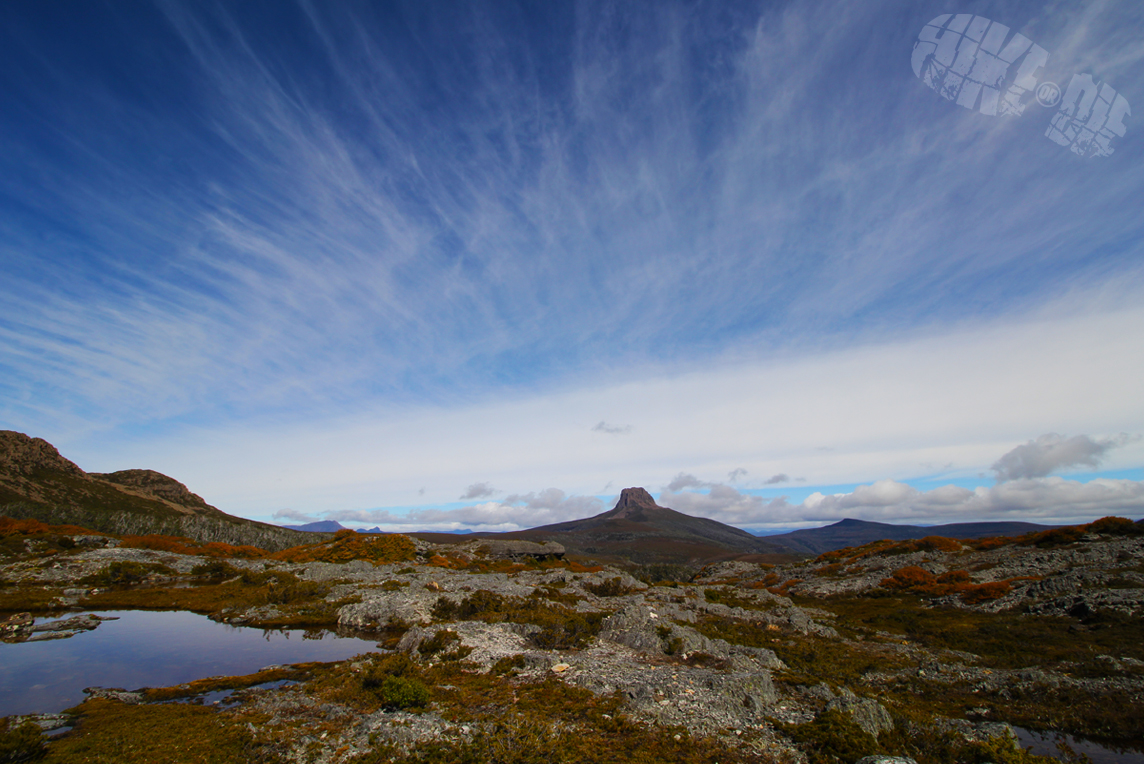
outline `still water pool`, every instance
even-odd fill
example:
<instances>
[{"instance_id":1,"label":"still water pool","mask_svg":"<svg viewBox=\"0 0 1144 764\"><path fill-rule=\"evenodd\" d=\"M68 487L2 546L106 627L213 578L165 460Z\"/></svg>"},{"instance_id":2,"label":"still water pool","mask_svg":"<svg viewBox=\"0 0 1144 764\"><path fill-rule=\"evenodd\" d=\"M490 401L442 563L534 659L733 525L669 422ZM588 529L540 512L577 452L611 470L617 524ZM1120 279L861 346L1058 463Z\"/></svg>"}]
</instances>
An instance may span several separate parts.
<instances>
[{"instance_id":1,"label":"still water pool","mask_svg":"<svg viewBox=\"0 0 1144 764\"><path fill-rule=\"evenodd\" d=\"M169 686L211 676L248 674L272 664L341 660L377 649L374 641L324 632L296 630L266 630L221 624L195 613L176 611L116 611L97 614L119 618L103 622L97 629L65 639L0 645L0 716L29 713L54 713L77 704L84 699L83 688L92 686L130 688Z\"/></svg>"},{"instance_id":2,"label":"still water pool","mask_svg":"<svg viewBox=\"0 0 1144 764\"><path fill-rule=\"evenodd\" d=\"M1088 757L1093 764L1144 764L1144 753L1140 749L1140 741L1126 741L1123 747L1103 744L1059 733L1047 732L1036 732L1017 727L1013 727L1020 745L1038 755L1063 758L1057 747L1058 741L1067 744L1075 753Z\"/></svg>"}]
</instances>

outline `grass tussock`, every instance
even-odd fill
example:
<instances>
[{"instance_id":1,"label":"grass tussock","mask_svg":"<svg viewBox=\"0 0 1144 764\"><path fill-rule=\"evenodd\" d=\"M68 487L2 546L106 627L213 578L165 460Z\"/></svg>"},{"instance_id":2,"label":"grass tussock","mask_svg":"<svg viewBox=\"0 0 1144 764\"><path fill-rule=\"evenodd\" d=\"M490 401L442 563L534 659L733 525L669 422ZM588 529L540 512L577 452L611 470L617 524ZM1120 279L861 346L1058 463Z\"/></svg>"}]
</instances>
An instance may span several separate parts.
<instances>
[{"instance_id":1,"label":"grass tussock","mask_svg":"<svg viewBox=\"0 0 1144 764\"><path fill-rule=\"evenodd\" d=\"M78 706L79 723L75 730L47 743L45 756L40 760L45 764L73 764L77 762L114 762L118 764L153 764L157 762L209 762L213 764L244 764L279 761L271 746L258 738L233 717L210 708L186 704L129 705L107 699L92 699Z\"/></svg>"},{"instance_id":2,"label":"grass tussock","mask_svg":"<svg viewBox=\"0 0 1144 764\"><path fill-rule=\"evenodd\" d=\"M43 758L46 750L42 733L38 726L30 722L14 727L10 725L9 718L0 718L0 763L35 761Z\"/></svg>"}]
</instances>

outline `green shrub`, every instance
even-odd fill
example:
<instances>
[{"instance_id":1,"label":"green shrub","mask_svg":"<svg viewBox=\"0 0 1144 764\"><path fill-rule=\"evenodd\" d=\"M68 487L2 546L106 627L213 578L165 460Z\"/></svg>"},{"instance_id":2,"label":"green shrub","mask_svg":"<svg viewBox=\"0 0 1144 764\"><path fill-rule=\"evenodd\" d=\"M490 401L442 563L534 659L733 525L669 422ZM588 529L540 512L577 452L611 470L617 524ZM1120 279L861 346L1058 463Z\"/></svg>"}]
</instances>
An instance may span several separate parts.
<instances>
[{"instance_id":1,"label":"green shrub","mask_svg":"<svg viewBox=\"0 0 1144 764\"><path fill-rule=\"evenodd\" d=\"M809 764L850 764L863 757L880 753L878 739L860 728L848 715L836 710L827 710L810 722L797 725L786 725L780 728L806 752Z\"/></svg>"},{"instance_id":2,"label":"green shrub","mask_svg":"<svg viewBox=\"0 0 1144 764\"><path fill-rule=\"evenodd\" d=\"M0 763L31 761L44 757L45 751L41 729L35 724L28 722L14 729L9 729L9 723L7 719L0 719Z\"/></svg>"},{"instance_id":3,"label":"green shrub","mask_svg":"<svg viewBox=\"0 0 1144 764\"><path fill-rule=\"evenodd\" d=\"M519 654L499 658L491 669L491 673L495 675L504 675L511 676L515 674L517 669L522 669L526 664L524 655Z\"/></svg>"},{"instance_id":4,"label":"green shrub","mask_svg":"<svg viewBox=\"0 0 1144 764\"><path fill-rule=\"evenodd\" d=\"M426 708L430 701L430 693L425 684L418 679L416 666L405 654L394 654L374 663L361 674L361 682L362 688L374 694L381 703L382 708L389 710L414 710Z\"/></svg>"},{"instance_id":5,"label":"green shrub","mask_svg":"<svg viewBox=\"0 0 1144 764\"><path fill-rule=\"evenodd\" d=\"M195 566L191 569L191 574L197 577L215 580L219 580L242 575L243 571L220 559L212 559L211 561Z\"/></svg>"},{"instance_id":6,"label":"green shrub","mask_svg":"<svg viewBox=\"0 0 1144 764\"><path fill-rule=\"evenodd\" d=\"M168 566L157 563L141 563L126 561L117 561L111 563L101 571L81 578L78 582L82 584L101 586L111 586L135 584L141 582L151 575L172 575L176 572Z\"/></svg>"},{"instance_id":7,"label":"green shrub","mask_svg":"<svg viewBox=\"0 0 1144 764\"><path fill-rule=\"evenodd\" d=\"M429 689L420 680L401 677L386 676L372 690L382 703L382 707L388 710L405 710L422 709L428 706L430 699Z\"/></svg>"}]
</instances>

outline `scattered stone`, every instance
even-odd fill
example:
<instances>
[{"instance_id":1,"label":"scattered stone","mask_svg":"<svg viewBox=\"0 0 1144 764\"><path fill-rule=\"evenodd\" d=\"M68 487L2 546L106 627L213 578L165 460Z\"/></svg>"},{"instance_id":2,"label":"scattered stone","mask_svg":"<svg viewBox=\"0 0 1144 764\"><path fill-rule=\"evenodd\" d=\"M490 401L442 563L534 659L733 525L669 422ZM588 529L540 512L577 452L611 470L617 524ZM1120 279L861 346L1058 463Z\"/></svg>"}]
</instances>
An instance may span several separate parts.
<instances>
[{"instance_id":1,"label":"scattered stone","mask_svg":"<svg viewBox=\"0 0 1144 764\"><path fill-rule=\"evenodd\" d=\"M826 706L827 710L838 710L850 714L854 721L861 729L875 737L882 732L891 730L895 727L888 710L875 700L858 697L850 690L842 687L840 696L829 701Z\"/></svg>"},{"instance_id":2,"label":"scattered stone","mask_svg":"<svg viewBox=\"0 0 1144 764\"><path fill-rule=\"evenodd\" d=\"M143 693L140 691L128 691L122 688L111 688L89 687L82 689L83 693L91 699L95 698L116 700L128 704L136 704L143 701Z\"/></svg>"}]
</instances>

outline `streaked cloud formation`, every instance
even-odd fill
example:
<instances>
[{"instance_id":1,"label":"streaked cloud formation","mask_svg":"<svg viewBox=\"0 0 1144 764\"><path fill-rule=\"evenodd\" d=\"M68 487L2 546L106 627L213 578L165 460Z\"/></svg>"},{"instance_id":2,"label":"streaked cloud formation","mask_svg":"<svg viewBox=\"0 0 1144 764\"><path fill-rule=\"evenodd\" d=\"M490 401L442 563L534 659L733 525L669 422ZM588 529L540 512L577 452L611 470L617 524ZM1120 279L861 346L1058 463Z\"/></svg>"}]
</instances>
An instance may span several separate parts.
<instances>
[{"instance_id":1,"label":"streaked cloud formation","mask_svg":"<svg viewBox=\"0 0 1144 764\"><path fill-rule=\"evenodd\" d=\"M1044 120L985 118L937 97L912 74L909 56L917 33L938 11L884 0L641 5L618 2L507 4L247 2L75 4L65 20L43 3L8 4L0 33L5 108L0 115L0 425L47 438L88 469L150 467L172 474L225 510L248 516L378 518L359 521L494 527L539 524L604 505L599 485L665 487L685 505L726 518L815 518L833 513L1035 512L1013 492L1081 513L1089 506L1051 475L1071 465L1127 471L1144 461L1139 444L1101 445L1144 428L1137 381L1144 372L1144 226L1135 200L1144 198L1144 131L1134 124L1108 161L1082 161L1043 138ZM1144 6L1129 0L1000 0L987 13L1054 52L1045 77L1085 70L1143 105L1144 63L1134 31L1144 26ZM977 479L993 466L1002 483L947 502L910 482ZM1025 442L1045 432L1090 433L1088 443ZM805 478L808 491L784 505L772 495ZM847 500L824 495L839 484L871 486Z\"/></svg>"}]
</instances>

